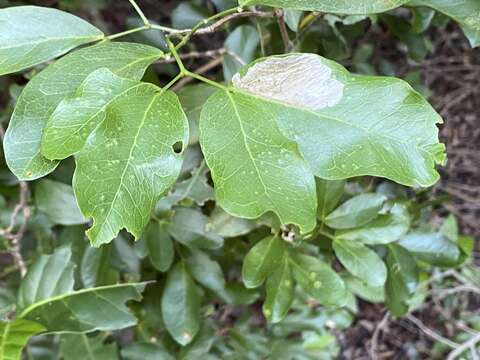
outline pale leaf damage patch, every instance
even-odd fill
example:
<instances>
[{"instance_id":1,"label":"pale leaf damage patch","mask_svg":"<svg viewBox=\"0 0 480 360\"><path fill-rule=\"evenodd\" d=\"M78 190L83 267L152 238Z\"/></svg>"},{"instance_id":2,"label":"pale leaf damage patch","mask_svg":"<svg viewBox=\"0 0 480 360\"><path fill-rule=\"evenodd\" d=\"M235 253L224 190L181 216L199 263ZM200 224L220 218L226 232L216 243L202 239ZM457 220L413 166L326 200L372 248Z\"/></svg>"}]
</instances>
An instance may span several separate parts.
<instances>
[{"instance_id":1,"label":"pale leaf damage patch","mask_svg":"<svg viewBox=\"0 0 480 360\"><path fill-rule=\"evenodd\" d=\"M257 63L248 69L244 76L237 74L233 77L232 81L235 88L257 95L264 98L278 101L290 105L302 107L315 111L328 107L332 107L339 103L343 96L344 84L331 77L332 71L328 66L324 64L318 56L313 54L297 54L284 57L273 57Z\"/></svg>"}]
</instances>

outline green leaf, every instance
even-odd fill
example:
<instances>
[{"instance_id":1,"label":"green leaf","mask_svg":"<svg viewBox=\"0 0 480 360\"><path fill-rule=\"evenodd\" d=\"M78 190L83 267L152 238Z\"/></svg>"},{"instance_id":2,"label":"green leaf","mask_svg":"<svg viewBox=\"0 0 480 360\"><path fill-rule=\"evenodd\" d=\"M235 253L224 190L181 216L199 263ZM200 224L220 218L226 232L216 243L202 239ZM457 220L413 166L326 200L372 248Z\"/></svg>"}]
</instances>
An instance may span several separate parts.
<instances>
[{"instance_id":1,"label":"green leaf","mask_svg":"<svg viewBox=\"0 0 480 360\"><path fill-rule=\"evenodd\" d=\"M239 4L244 7L254 5L266 5L268 6L309 11L316 11L328 13L351 14L370 14L384 12L400 6L408 2L409 0L335 0L330 1L320 0L312 0L308 1L300 0L239 0Z\"/></svg>"},{"instance_id":2,"label":"green leaf","mask_svg":"<svg viewBox=\"0 0 480 360\"><path fill-rule=\"evenodd\" d=\"M290 258L291 262L293 275L298 284L302 287L305 292L321 304L326 306L341 307L345 304L346 298L346 288L344 283L340 276L325 263L311 256L299 254L292 254Z\"/></svg>"},{"instance_id":3,"label":"green leaf","mask_svg":"<svg viewBox=\"0 0 480 360\"><path fill-rule=\"evenodd\" d=\"M452 18L460 24L472 47L480 46L480 3L476 0L460 0L456 1L446 0L414 0L408 3L409 6L428 6Z\"/></svg>"},{"instance_id":4,"label":"green leaf","mask_svg":"<svg viewBox=\"0 0 480 360\"><path fill-rule=\"evenodd\" d=\"M46 179L37 183L35 187L35 203L38 209L46 214L49 220L54 224L69 225L83 224L87 221L80 212L71 186L58 182Z\"/></svg>"},{"instance_id":5,"label":"green leaf","mask_svg":"<svg viewBox=\"0 0 480 360\"><path fill-rule=\"evenodd\" d=\"M255 57L255 53L260 41L260 36L256 28L250 25L240 25L231 33L229 35L225 41L225 45L224 46L230 53L225 54L223 60L223 72L225 81L229 82L232 78L242 67L244 65L252 61Z\"/></svg>"},{"instance_id":6,"label":"green leaf","mask_svg":"<svg viewBox=\"0 0 480 360\"><path fill-rule=\"evenodd\" d=\"M412 21L412 30L416 33L422 33L427 30L431 23L435 15L435 10L429 8L423 7L411 8L413 17L411 23Z\"/></svg>"},{"instance_id":7,"label":"green leaf","mask_svg":"<svg viewBox=\"0 0 480 360\"><path fill-rule=\"evenodd\" d=\"M317 178L316 179L316 187L318 204L317 215L320 220L324 220L327 215L337 206L344 192L345 185L345 181L341 180L337 181L329 181Z\"/></svg>"},{"instance_id":8,"label":"green leaf","mask_svg":"<svg viewBox=\"0 0 480 360\"><path fill-rule=\"evenodd\" d=\"M243 262L242 273L242 278L244 283L247 288L255 288L260 286L265 280L283 261L287 255L285 242L276 236L271 236L262 240L252 247L245 257Z\"/></svg>"},{"instance_id":9,"label":"green leaf","mask_svg":"<svg viewBox=\"0 0 480 360\"><path fill-rule=\"evenodd\" d=\"M297 32L298 32L299 24L303 14L303 11L295 10L285 10L284 14L285 18L285 21L287 25L292 31Z\"/></svg>"},{"instance_id":10,"label":"green leaf","mask_svg":"<svg viewBox=\"0 0 480 360\"><path fill-rule=\"evenodd\" d=\"M24 347L30 337L44 331L44 327L36 322L21 319L17 319L11 322L0 322L0 359L5 360L20 360L23 347Z\"/></svg>"},{"instance_id":11,"label":"green leaf","mask_svg":"<svg viewBox=\"0 0 480 360\"><path fill-rule=\"evenodd\" d=\"M174 217L169 225L168 230L174 239L188 247L210 249L216 249L223 246L223 238L214 232L212 227L209 223L208 218L198 210L191 208L179 207L175 209Z\"/></svg>"},{"instance_id":12,"label":"green leaf","mask_svg":"<svg viewBox=\"0 0 480 360\"><path fill-rule=\"evenodd\" d=\"M127 360L175 360L175 358L168 353L166 349L161 346L157 344L149 343L134 343L129 345L121 350L122 359Z\"/></svg>"},{"instance_id":13,"label":"green leaf","mask_svg":"<svg viewBox=\"0 0 480 360\"><path fill-rule=\"evenodd\" d=\"M202 83L186 86L180 89L177 94L189 121L190 129L190 145L197 144L199 140L199 123L201 110L210 95L212 95L216 90L216 88L210 85Z\"/></svg>"},{"instance_id":14,"label":"green leaf","mask_svg":"<svg viewBox=\"0 0 480 360\"><path fill-rule=\"evenodd\" d=\"M180 142L182 149L188 142L188 123L185 115L175 94L169 91L164 91L151 84L145 83L124 93L111 102L106 110L105 119L91 135L83 148L77 155L73 184L80 209L85 216L93 218L93 226L86 232L94 247L112 241L123 227L138 239L149 220L151 212L158 200L175 182L180 172L183 159L183 150L177 154L174 145Z\"/></svg>"},{"instance_id":15,"label":"green leaf","mask_svg":"<svg viewBox=\"0 0 480 360\"><path fill-rule=\"evenodd\" d=\"M118 358L116 344L112 343L105 344L103 336L89 337L84 334L64 334L61 336L60 349L64 360L117 360Z\"/></svg>"},{"instance_id":16,"label":"green leaf","mask_svg":"<svg viewBox=\"0 0 480 360\"><path fill-rule=\"evenodd\" d=\"M112 248L111 246L104 246L100 248L87 247L83 255L81 263L81 279L84 287L92 287L113 284L119 281L119 273L110 267L111 252Z\"/></svg>"},{"instance_id":17,"label":"green leaf","mask_svg":"<svg viewBox=\"0 0 480 360\"><path fill-rule=\"evenodd\" d=\"M414 186L430 186L440 178L434 166L445 162L444 146L438 142L438 130L436 124L442 122L441 118L429 104L403 80L393 78L353 75L340 65L314 54L290 54L282 56L274 56L258 60L233 78L234 91L229 97L234 99L239 98L245 106L238 111L242 117L268 119L279 126L284 135L298 144L302 153L316 176L329 180L333 180L366 175L385 177L403 185ZM226 96L222 96L222 107L217 103L218 116L226 120L222 110L234 114ZM228 163L217 155L214 160L217 168ZM268 150L278 153L273 143L269 143ZM229 133L219 125L218 130L225 134ZM210 123L216 124L215 117L210 116ZM233 138L236 132L230 132L228 139ZM240 153L238 145L235 150Z\"/></svg>"},{"instance_id":18,"label":"green leaf","mask_svg":"<svg viewBox=\"0 0 480 360\"><path fill-rule=\"evenodd\" d=\"M383 195L374 193L366 193L355 196L345 202L332 212L325 218L325 223L330 227L337 229L349 229L361 226L366 224L377 216L387 198Z\"/></svg>"},{"instance_id":19,"label":"green leaf","mask_svg":"<svg viewBox=\"0 0 480 360\"><path fill-rule=\"evenodd\" d=\"M418 271L416 263L413 257L407 250L400 246L395 244L390 244L388 247L388 253L386 259L388 274L385 289L385 296L386 306L394 316L403 316L408 310L408 305L407 303L414 293L416 289L418 281Z\"/></svg>"},{"instance_id":20,"label":"green leaf","mask_svg":"<svg viewBox=\"0 0 480 360\"><path fill-rule=\"evenodd\" d=\"M194 279L206 288L221 294L224 292L226 284L222 270L219 264L211 259L206 253L198 250L192 250L190 256L186 259L186 263Z\"/></svg>"},{"instance_id":21,"label":"green leaf","mask_svg":"<svg viewBox=\"0 0 480 360\"><path fill-rule=\"evenodd\" d=\"M385 291L383 285L378 287L372 287L367 285L361 280L356 277L352 276L347 276L343 278L348 288L352 293L366 301L373 303L381 303L385 302Z\"/></svg>"},{"instance_id":22,"label":"green leaf","mask_svg":"<svg viewBox=\"0 0 480 360\"><path fill-rule=\"evenodd\" d=\"M7 163L11 171L21 180L33 180L46 175L57 167L58 162L49 160L41 155L40 150L43 128L59 103L66 97L72 96L80 85L90 73L100 68L107 68L120 76L138 80L142 78L145 69L153 62L162 56L162 52L154 48L139 44L106 42L95 46L84 48L67 55L49 66L33 78L25 87L18 101L5 136L4 147Z\"/></svg>"},{"instance_id":23,"label":"green leaf","mask_svg":"<svg viewBox=\"0 0 480 360\"><path fill-rule=\"evenodd\" d=\"M439 230L439 232L449 240L456 243L458 241L459 235L459 228L458 223L454 215L450 214L443 222Z\"/></svg>"},{"instance_id":24,"label":"green leaf","mask_svg":"<svg viewBox=\"0 0 480 360\"><path fill-rule=\"evenodd\" d=\"M208 184L207 179L207 175L208 169L203 162L195 171L190 178L179 183L175 186L174 195L178 198L177 202L187 198L195 201L197 205L202 206L204 205L206 201L214 199L214 192L212 187Z\"/></svg>"},{"instance_id":25,"label":"green leaf","mask_svg":"<svg viewBox=\"0 0 480 360\"><path fill-rule=\"evenodd\" d=\"M368 285L374 287L379 287L385 284L387 274L387 270L383 261L375 252L364 245L357 242L340 239L335 239L333 242L333 248L336 255L342 264L348 271L362 280Z\"/></svg>"},{"instance_id":26,"label":"green leaf","mask_svg":"<svg viewBox=\"0 0 480 360\"><path fill-rule=\"evenodd\" d=\"M294 283L290 263L288 258L286 255L279 265L268 278L266 284L266 297L263 306L263 312L266 318L273 323L280 322L287 314L293 301L294 295Z\"/></svg>"},{"instance_id":27,"label":"green leaf","mask_svg":"<svg viewBox=\"0 0 480 360\"><path fill-rule=\"evenodd\" d=\"M48 120L44 128L41 149L42 155L51 160L67 158L82 149L88 137L95 129L109 114L108 106L121 97L135 92L146 93L154 87L142 82L119 77L106 68L101 68L88 75L73 95L62 100Z\"/></svg>"},{"instance_id":28,"label":"green leaf","mask_svg":"<svg viewBox=\"0 0 480 360\"><path fill-rule=\"evenodd\" d=\"M196 286L187 270L184 262L179 262L169 271L162 299L162 314L167 330L176 342L184 346L192 341L199 329L200 325L200 300Z\"/></svg>"},{"instance_id":29,"label":"green leaf","mask_svg":"<svg viewBox=\"0 0 480 360\"><path fill-rule=\"evenodd\" d=\"M66 247L57 250L51 255L41 255L30 267L25 277L22 281L17 295L17 311L22 312L27 308L37 303L53 297L73 292L74 280L74 265L71 261L71 249Z\"/></svg>"},{"instance_id":30,"label":"green leaf","mask_svg":"<svg viewBox=\"0 0 480 360\"><path fill-rule=\"evenodd\" d=\"M61 55L78 46L102 39L104 35L100 30L82 19L65 12L52 8L32 6L16 6L0 10L0 75L19 71L52 59Z\"/></svg>"},{"instance_id":31,"label":"green leaf","mask_svg":"<svg viewBox=\"0 0 480 360\"><path fill-rule=\"evenodd\" d=\"M179 4L171 13L171 21L173 27L179 29L192 28L201 21L209 16L209 12L207 7L198 5L192 2L184 1Z\"/></svg>"},{"instance_id":32,"label":"green leaf","mask_svg":"<svg viewBox=\"0 0 480 360\"><path fill-rule=\"evenodd\" d=\"M336 231L335 236L339 238L351 241L359 241L365 244L375 245L391 243L400 239L407 233L410 227L410 216L405 206L401 204L395 204L392 208L389 213L380 215L376 218L359 228Z\"/></svg>"},{"instance_id":33,"label":"green leaf","mask_svg":"<svg viewBox=\"0 0 480 360\"><path fill-rule=\"evenodd\" d=\"M211 224L213 231L224 238L228 238L235 237L247 234L257 227L257 225L254 221L246 219L231 216L220 208L221 207L216 207L212 212L210 216L210 220L209 224Z\"/></svg>"},{"instance_id":34,"label":"green leaf","mask_svg":"<svg viewBox=\"0 0 480 360\"><path fill-rule=\"evenodd\" d=\"M248 218L257 218L270 211L276 213L283 224L297 224L304 233L313 230L315 223L316 200L314 178L298 151L297 146L282 135L277 126L275 117L267 110L258 106L258 100L249 95L220 90L209 98L202 111L200 123L200 142L215 185L216 203L233 216Z\"/></svg>"},{"instance_id":35,"label":"green leaf","mask_svg":"<svg viewBox=\"0 0 480 360\"><path fill-rule=\"evenodd\" d=\"M125 328L136 324L137 320L130 312L124 303L129 300L141 301L141 293L145 287L146 283L125 283L80 290L75 292L49 298L33 304L26 308L19 314L20 318L35 321L43 325L48 332L90 332L98 330L105 331L111 331Z\"/></svg>"},{"instance_id":36,"label":"green leaf","mask_svg":"<svg viewBox=\"0 0 480 360\"><path fill-rule=\"evenodd\" d=\"M151 222L146 229L144 235L149 257L153 265L158 271L165 272L170 268L174 260L175 252L173 242L167 230L167 226L163 223L155 222Z\"/></svg>"},{"instance_id":37,"label":"green leaf","mask_svg":"<svg viewBox=\"0 0 480 360\"><path fill-rule=\"evenodd\" d=\"M433 265L445 267L454 266L458 263L460 256L460 250L456 244L448 239L440 233L412 233L401 239L399 244L415 255L419 259Z\"/></svg>"}]
</instances>

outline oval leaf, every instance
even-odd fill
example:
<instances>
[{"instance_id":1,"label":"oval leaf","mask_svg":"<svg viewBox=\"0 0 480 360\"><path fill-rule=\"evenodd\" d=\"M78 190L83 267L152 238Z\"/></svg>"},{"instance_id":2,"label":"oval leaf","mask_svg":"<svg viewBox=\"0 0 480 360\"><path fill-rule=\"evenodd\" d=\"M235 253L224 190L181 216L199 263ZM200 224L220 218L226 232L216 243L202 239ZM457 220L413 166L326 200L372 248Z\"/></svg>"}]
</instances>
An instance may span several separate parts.
<instances>
[{"instance_id":1,"label":"oval leaf","mask_svg":"<svg viewBox=\"0 0 480 360\"><path fill-rule=\"evenodd\" d=\"M43 331L44 327L38 323L22 319L17 319L10 322L0 322L0 359L5 360L17 360L21 359L22 348L26 345L29 338Z\"/></svg>"},{"instance_id":2,"label":"oval leaf","mask_svg":"<svg viewBox=\"0 0 480 360\"><path fill-rule=\"evenodd\" d=\"M102 39L104 35L100 30L82 19L65 12L52 8L32 6L17 6L0 10L0 75L22 70L57 57L78 46Z\"/></svg>"},{"instance_id":3,"label":"oval leaf","mask_svg":"<svg viewBox=\"0 0 480 360\"><path fill-rule=\"evenodd\" d=\"M336 209L325 218L325 223L330 227L337 229L349 229L364 225L376 217L377 217L378 213L386 199L384 195L372 193L373 194L360 194L348 200Z\"/></svg>"},{"instance_id":4,"label":"oval leaf","mask_svg":"<svg viewBox=\"0 0 480 360\"><path fill-rule=\"evenodd\" d=\"M360 243L339 239L335 239L333 242L333 248L336 255L342 264L348 271L362 280L368 285L374 287L379 287L385 284L387 275L387 271L384 263L380 257L372 250Z\"/></svg>"},{"instance_id":5,"label":"oval leaf","mask_svg":"<svg viewBox=\"0 0 480 360\"><path fill-rule=\"evenodd\" d=\"M280 322L287 314L293 301L294 295L294 285L293 278L289 261L287 257L285 257L282 262L266 281L266 297L263 306L263 312L266 318L273 323Z\"/></svg>"},{"instance_id":6,"label":"oval leaf","mask_svg":"<svg viewBox=\"0 0 480 360\"><path fill-rule=\"evenodd\" d=\"M165 288L162 298L162 314L166 327L168 331L175 341L184 346L191 342L199 330L200 324L200 301L197 288L186 268L184 262L179 262L169 271Z\"/></svg>"},{"instance_id":7,"label":"oval leaf","mask_svg":"<svg viewBox=\"0 0 480 360\"><path fill-rule=\"evenodd\" d=\"M148 251L149 257L154 267L161 272L165 272L169 269L173 262L175 254L173 242L170 236L165 225L157 222L153 222L148 225L144 235Z\"/></svg>"}]
</instances>

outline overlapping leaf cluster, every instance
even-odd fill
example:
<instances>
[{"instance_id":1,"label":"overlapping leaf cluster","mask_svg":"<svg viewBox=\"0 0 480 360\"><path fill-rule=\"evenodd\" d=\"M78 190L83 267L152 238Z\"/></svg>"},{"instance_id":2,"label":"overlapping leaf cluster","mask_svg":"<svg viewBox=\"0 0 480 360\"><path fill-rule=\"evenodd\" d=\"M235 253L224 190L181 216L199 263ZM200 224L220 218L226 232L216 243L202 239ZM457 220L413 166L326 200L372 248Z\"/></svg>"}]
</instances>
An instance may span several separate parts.
<instances>
[{"instance_id":1,"label":"overlapping leaf cluster","mask_svg":"<svg viewBox=\"0 0 480 360\"><path fill-rule=\"evenodd\" d=\"M71 14L52 9L24 6L0 10L0 74L21 71L54 59L28 82L18 97L3 143L8 167L19 180L34 181L34 218L30 228L41 250L20 285L16 297L5 295L4 314L11 320L0 324L0 358L17 359L28 338L39 333L74 333L61 336L60 352L64 355L87 352L94 358L118 358L117 347L107 333L135 325L135 343L121 349L122 358L187 358L209 356L223 358L244 352L251 358L301 356L315 358L317 346L335 353L334 339L324 326L333 319L346 328L357 309L357 297L373 303L384 302L393 316L400 316L415 308L426 295L417 284L434 267L454 267L463 264L472 252L472 238L459 236L454 218L448 218L440 228L427 225L422 205L410 202L400 188L386 182L375 188L358 178L367 174L416 188L431 186L438 180L437 165L445 162L444 146L439 143L437 126L442 120L420 93L400 79L372 75L368 50L354 54L353 69L370 75L354 75L338 63L316 54L307 40L294 53L258 58L257 47L265 41L254 25L241 24L227 37L223 62L224 84L196 76L205 83L186 87L175 93L169 89L179 78L194 75L185 69L169 37L169 53L138 43L112 41L98 29ZM246 0L240 6L261 5L284 8L288 26L296 33L314 12L304 17L302 11L321 11L337 43L348 44L339 28L403 5L410 7L417 16L414 24L390 14L377 15L408 48L411 58L420 60L427 52L420 34L432 20L434 9L459 21L473 45L479 44L479 23L470 13L480 10L474 0L452 7L440 0L410 1L340 1ZM182 72L163 88L145 80L146 68L158 60L167 61L174 56ZM250 319L259 316L255 302L262 298L262 311L270 327L265 335L250 334ZM194 20L202 11L185 3L172 14L172 23L193 28L190 17L182 18L182 7ZM146 289L141 305L133 305L134 316L124 304L128 300L140 301L147 280L160 280ZM87 235L94 248L87 245L82 232L88 222L93 221ZM322 37L323 54L329 54L328 37ZM244 319L236 313L238 307L250 309ZM133 246L122 231L126 229L137 241ZM229 329L228 340L214 336ZM303 333L301 341L289 335L296 331ZM416 28L418 37L402 30ZM331 54L343 56L336 44ZM28 25L19 20L25 16L32 20ZM237 57L250 64L242 67ZM99 330L99 336L86 334Z\"/></svg>"}]
</instances>

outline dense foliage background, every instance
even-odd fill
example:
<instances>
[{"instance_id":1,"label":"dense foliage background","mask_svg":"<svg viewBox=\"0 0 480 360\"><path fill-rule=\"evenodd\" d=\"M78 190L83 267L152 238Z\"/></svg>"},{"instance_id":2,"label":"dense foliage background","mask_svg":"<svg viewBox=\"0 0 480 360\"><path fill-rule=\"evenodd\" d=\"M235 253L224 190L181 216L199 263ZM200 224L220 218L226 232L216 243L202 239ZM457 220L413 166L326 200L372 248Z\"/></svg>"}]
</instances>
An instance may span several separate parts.
<instances>
[{"instance_id":1,"label":"dense foliage background","mask_svg":"<svg viewBox=\"0 0 480 360\"><path fill-rule=\"evenodd\" d=\"M179 180L172 191L156 205L152 219L141 239L133 243L131 235L123 231L114 241L97 249L90 246L85 234L88 223L79 212L71 186L75 161L68 159L46 178L30 182L19 182L2 160L0 171L0 224L0 318L8 321L22 313L22 303L32 300L28 290L73 274L75 290L108 285L147 282L140 285L125 286L124 296L108 306L116 320L128 327L118 331L114 325L92 333L40 335L31 338L22 355L27 359L188 359L192 358L251 359L281 359L444 358L449 354L477 360L480 335L480 271L478 259L480 179L478 113L480 94L480 51L471 47L460 27L444 15L424 7L402 8L380 15L348 17L310 12L287 11L285 29L275 18L249 17L235 19L211 33L195 36L181 52L184 63L191 71L220 82L229 80L244 65L264 55L280 54L291 51L316 53L345 65L352 73L401 77L427 98L446 121L441 127L441 140L446 143L449 160L441 170L441 180L432 189L407 188L379 178L363 177L341 182L316 181L320 207L319 217L328 227L302 238L291 229L279 226L273 216L251 221L232 217L216 205L212 181L198 144L198 122L201 107L214 88L186 77L171 87L177 93L190 121L190 142ZM28 4L47 6L69 11L87 20L110 35L143 24L128 1L0 1L0 7ZM314 290L322 284L307 275L293 291L282 287L289 278L276 278L257 264L270 261L264 269L282 268L284 258L308 264L308 259L295 259L294 251L330 262L348 287L343 300ZM146 0L137 2L151 21L180 29L189 28L218 11L237 6L233 0L162 1ZM47 65L40 65L28 71L0 77L0 115L3 135L23 86ZM349 256L349 240L332 244L330 228L346 233L339 236L367 238L372 229L387 238L396 232L407 233L396 245L373 244L386 265L365 248L352 249L368 259L366 269ZM59 329L69 316L55 316L76 306L101 319L105 306L97 302L105 293L86 294L81 304L73 305L68 300L47 303L37 316L48 318L50 327ZM148 68L143 80L163 87L178 73L174 59L161 59ZM169 51L165 38L156 30L147 30L122 39L148 44ZM327 216L350 199L354 199L334 215ZM267 251L261 249L264 237L270 242ZM122 305L125 299L136 299L128 303L131 313ZM386 287L377 277L387 276ZM22 281L25 269L34 269ZM6 326L2 324L3 339L7 338ZM280 237L269 238L273 228ZM331 302L341 307L322 306Z\"/></svg>"}]
</instances>

